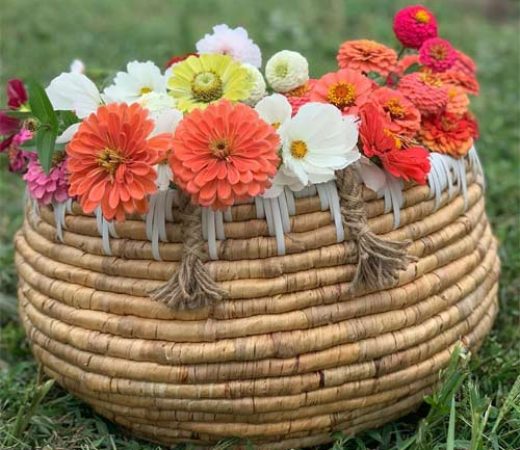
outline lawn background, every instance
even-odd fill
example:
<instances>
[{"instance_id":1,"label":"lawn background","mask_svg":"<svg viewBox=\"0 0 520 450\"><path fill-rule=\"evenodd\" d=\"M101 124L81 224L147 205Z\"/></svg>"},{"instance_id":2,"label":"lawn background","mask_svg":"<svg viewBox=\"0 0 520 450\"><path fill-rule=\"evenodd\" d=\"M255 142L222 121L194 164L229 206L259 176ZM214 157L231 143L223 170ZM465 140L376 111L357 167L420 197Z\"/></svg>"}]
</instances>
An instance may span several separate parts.
<instances>
[{"instance_id":1,"label":"lawn background","mask_svg":"<svg viewBox=\"0 0 520 450\"><path fill-rule=\"evenodd\" d=\"M437 14L442 36L476 59L480 69L481 95L471 103L480 122L481 136L478 147L487 175L487 210L501 244L502 278L500 293L500 313L491 336L478 354L451 374L452 379L462 383L455 391L454 434L449 431L451 397L430 399L434 406L426 420L420 421L429 412L426 407L398 422L365 434L359 439L338 438L335 449L381 449L414 448L428 450L452 448L520 449L520 406L513 392L505 402L519 372L520 229L519 224L520 188L519 142L520 138L520 67L519 4L513 0L438 0L423 2ZM66 71L74 58L81 58L101 83L131 60L151 60L161 65L172 55L193 51L195 42L215 24L243 25L262 49L264 60L280 49L295 49L308 57L313 77L334 69L337 48L344 39L369 38L396 45L391 28L393 13L408 2L383 0L308 0L293 1L213 0L0 0L0 86L13 77L33 77L46 83L62 71ZM41 381L16 318L16 308L12 237L21 223L23 187L19 179L7 172L5 158L0 159L0 449L100 449L149 450L159 447L128 438L121 430L100 418L55 385L40 403L38 396L44 394ZM3 87L0 102L5 103Z\"/></svg>"}]
</instances>

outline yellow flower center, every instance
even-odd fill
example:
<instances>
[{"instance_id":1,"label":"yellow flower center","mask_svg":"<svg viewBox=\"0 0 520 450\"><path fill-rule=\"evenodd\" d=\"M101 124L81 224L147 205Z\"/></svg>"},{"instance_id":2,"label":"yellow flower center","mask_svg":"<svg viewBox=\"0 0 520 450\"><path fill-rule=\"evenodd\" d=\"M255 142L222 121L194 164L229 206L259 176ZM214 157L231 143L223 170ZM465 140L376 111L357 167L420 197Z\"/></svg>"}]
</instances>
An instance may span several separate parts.
<instances>
[{"instance_id":1,"label":"yellow flower center","mask_svg":"<svg viewBox=\"0 0 520 450\"><path fill-rule=\"evenodd\" d=\"M96 159L97 163L107 172L111 175L113 175L121 163L125 162L124 156L120 154L118 150L108 148L104 148L98 155Z\"/></svg>"},{"instance_id":2,"label":"yellow flower center","mask_svg":"<svg viewBox=\"0 0 520 450\"><path fill-rule=\"evenodd\" d=\"M149 87L145 86L140 89L140 95L142 95L152 92L152 89Z\"/></svg>"},{"instance_id":3,"label":"yellow flower center","mask_svg":"<svg viewBox=\"0 0 520 450\"><path fill-rule=\"evenodd\" d=\"M276 66L274 71L277 77L284 78L287 76L288 70L288 66L287 62L283 61L280 61Z\"/></svg>"},{"instance_id":4,"label":"yellow flower center","mask_svg":"<svg viewBox=\"0 0 520 450\"><path fill-rule=\"evenodd\" d=\"M392 99L388 100L384 106L384 109L389 113L392 118L396 118L400 119L404 117L405 115L405 109L401 104L398 98L390 98Z\"/></svg>"},{"instance_id":5,"label":"yellow flower center","mask_svg":"<svg viewBox=\"0 0 520 450\"><path fill-rule=\"evenodd\" d=\"M196 74L191 83L191 88L193 95L197 101L208 103L217 100L223 96L223 84L221 79L214 71L207 71Z\"/></svg>"},{"instance_id":6,"label":"yellow flower center","mask_svg":"<svg viewBox=\"0 0 520 450\"><path fill-rule=\"evenodd\" d=\"M423 10L420 10L416 12L415 17L416 21L422 23L429 23L430 19L430 16L427 11Z\"/></svg>"},{"instance_id":7,"label":"yellow flower center","mask_svg":"<svg viewBox=\"0 0 520 450\"><path fill-rule=\"evenodd\" d=\"M420 74L420 78L423 83L423 84L434 87L440 87L443 85L442 80L438 77L429 72L424 72Z\"/></svg>"},{"instance_id":8,"label":"yellow flower center","mask_svg":"<svg viewBox=\"0 0 520 450\"><path fill-rule=\"evenodd\" d=\"M272 127L277 130L280 127L281 123L279 122L275 122L271 124Z\"/></svg>"},{"instance_id":9,"label":"yellow flower center","mask_svg":"<svg viewBox=\"0 0 520 450\"><path fill-rule=\"evenodd\" d=\"M301 159L305 157L305 156L308 152L308 148L306 143L300 140L296 140L291 143L290 151L292 156L297 159Z\"/></svg>"},{"instance_id":10,"label":"yellow flower center","mask_svg":"<svg viewBox=\"0 0 520 450\"><path fill-rule=\"evenodd\" d=\"M352 106L356 99L356 89L354 84L342 81L341 81L331 86L328 91L327 100L338 108L342 109L348 106Z\"/></svg>"},{"instance_id":11,"label":"yellow flower center","mask_svg":"<svg viewBox=\"0 0 520 450\"><path fill-rule=\"evenodd\" d=\"M430 56L435 59L440 61L445 59L447 55L447 50L445 46L437 44L430 47Z\"/></svg>"},{"instance_id":12,"label":"yellow flower center","mask_svg":"<svg viewBox=\"0 0 520 450\"><path fill-rule=\"evenodd\" d=\"M306 83L302 85L298 87L297 87L290 91L285 94L288 96L300 97L304 95L309 91L309 87L307 83Z\"/></svg>"},{"instance_id":13,"label":"yellow flower center","mask_svg":"<svg viewBox=\"0 0 520 450\"><path fill-rule=\"evenodd\" d=\"M228 141L225 139L217 139L209 143L209 148L212 154L216 157L220 159L226 159L228 155L229 157L230 151L230 147Z\"/></svg>"},{"instance_id":14,"label":"yellow flower center","mask_svg":"<svg viewBox=\"0 0 520 450\"><path fill-rule=\"evenodd\" d=\"M383 131L385 135L389 136L389 137L393 138L395 145L397 149L401 149L402 147L402 142L400 138L390 130L385 128Z\"/></svg>"}]
</instances>

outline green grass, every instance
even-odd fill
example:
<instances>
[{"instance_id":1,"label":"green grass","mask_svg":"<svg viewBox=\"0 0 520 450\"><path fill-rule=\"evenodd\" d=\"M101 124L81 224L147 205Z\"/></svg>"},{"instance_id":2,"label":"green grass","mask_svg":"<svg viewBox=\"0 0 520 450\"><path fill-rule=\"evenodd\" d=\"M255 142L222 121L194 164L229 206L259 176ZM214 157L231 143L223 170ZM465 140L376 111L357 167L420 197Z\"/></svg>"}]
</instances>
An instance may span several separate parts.
<instances>
[{"instance_id":1,"label":"green grass","mask_svg":"<svg viewBox=\"0 0 520 450\"><path fill-rule=\"evenodd\" d=\"M502 273L500 293L500 312L493 332L477 355L456 357L445 375L445 387L414 414L354 438L336 435L334 450L460 449L483 450L520 449L520 384L517 379L520 370L520 235L519 216L520 194L520 154L519 16L517 3L497 0L437 0L426 3L437 13L443 35L476 59L480 68L481 96L472 103L481 125L481 138L478 146L488 179L487 210L501 244ZM265 58L283 47L297 50L308 56L313 76L335 68L335 51L342 40L355 37L368 37L392 44L391 16L406 1L366 0L237 1L89 0L2 0L0 14L2 85L11 77L32 77L46 81L67 68L73 58L79 57L93 70L102 70L109 74L123 67L125 62L134 59L151 59L161 64L172 55L191 51L195 41L217 23L245 26L261 47ZM16 316L12 236L21 223L22 182L5 171L5 158L0 158L0 449L34 449L152 450L160 447L133 439L58 387L47 384L33 361ZM218 448L224 448L232 442L226 441Z\"/></svg>"}]
</instances>

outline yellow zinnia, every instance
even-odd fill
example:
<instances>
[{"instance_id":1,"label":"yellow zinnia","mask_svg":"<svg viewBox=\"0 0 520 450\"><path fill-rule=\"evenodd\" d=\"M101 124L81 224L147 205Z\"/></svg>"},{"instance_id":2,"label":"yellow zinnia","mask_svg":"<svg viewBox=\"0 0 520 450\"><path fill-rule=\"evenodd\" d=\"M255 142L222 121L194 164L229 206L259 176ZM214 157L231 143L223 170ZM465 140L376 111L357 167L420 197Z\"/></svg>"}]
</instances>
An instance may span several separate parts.
<instances>
[{"instance_id":1,"label":"yellow zinnia","mask_svg":"<svg viewBox=\"0 0 520 450\"><path fill-rule=\"evenodd\" d=\"M171 95L176 101L177 108L184 112L189 112L196 108L205 108L210 104L221 99L227 99L233 101L246 100L250 95L253 85L247 69L227 55L215 54L203 54L198 57L192 56L174 66L172 74L167 83Z\"/></svg>"}]
</instances>

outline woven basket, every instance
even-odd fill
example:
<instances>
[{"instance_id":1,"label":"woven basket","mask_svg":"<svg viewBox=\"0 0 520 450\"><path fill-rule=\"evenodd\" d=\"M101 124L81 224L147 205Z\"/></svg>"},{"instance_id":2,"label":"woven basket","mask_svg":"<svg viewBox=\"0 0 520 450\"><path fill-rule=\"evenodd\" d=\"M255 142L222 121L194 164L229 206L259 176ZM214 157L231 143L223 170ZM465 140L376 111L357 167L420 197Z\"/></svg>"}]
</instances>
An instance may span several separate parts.
<instances>
[{"instance_id":1,"label":"woven basket","mask_svg":"<svg viewBox=\"0 0 520 450\"><path fill-rule=\"evenodd\" d=\"M347 229L344 243L336 243L336 232L329 213L321 210L318 196L296 199L296 215L291 218L292 232L285 236L286 255L280 256L264 220L256 219L254 203L232 207L232 221L225 223L226 240L217 241L218 261L206 262L210 274L230 296L212 307L178 312L148 298L149 291L162 285L179 265L182 249L178 223L167 223L168 242L159 244L163 261L154 261L143 220L137 216L115 226L110 256L106 256L95 217L83 214L76 204L65 218L61 244L57 242L55 215L49 206L36 212L28 205L24 227L16 236L16 263L20 277L20 313L36 357L50 376L106 417L149 440L169 444L181 441L209 445L232 435L259 448L284 449L330 442L332 432L339 429L349 434L377 426L410 412L436 387L439 370L446 366L454 348L459 342L474 352L490 329L497 311L497 282L499 271L496 243L485 215L483 190L475 175L468 169L466 197L444 191L437 206L428 186L405 186L399 228L394 229L394 218L371 190L364 189L363 196L371 230L386 239L412 240L408 252L419 259L399 274L398 284L383 291L352 293L350 286L357 262L357 249ZM174 222L180 219L174 208Z\"/></svg>"}]
</instances>

